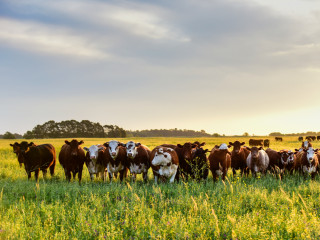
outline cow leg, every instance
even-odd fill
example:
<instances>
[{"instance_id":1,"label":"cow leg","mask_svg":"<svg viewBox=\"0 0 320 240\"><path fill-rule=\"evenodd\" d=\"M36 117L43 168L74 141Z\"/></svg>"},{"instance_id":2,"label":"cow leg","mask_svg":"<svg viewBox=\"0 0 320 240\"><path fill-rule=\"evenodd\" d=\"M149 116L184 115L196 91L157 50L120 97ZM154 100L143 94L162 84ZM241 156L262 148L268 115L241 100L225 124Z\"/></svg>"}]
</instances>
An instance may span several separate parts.
<instances>
[{"instance_id":1,"label":"cow leg","mask_svg":"<svg viewBox=\"0 0 320 240\"><path fill-rule=\"evenodd\" d=\"M51 176L55 175L54 174L56 162L56 161L54 158L53 164L49 167L50 173Z\"/></svg>"},{"instance_id":2,"label":"cow leg","mask_svg":"<svg viewBox=\"0 0 320 240\"><path fill-rule=\"evenodd\" d=\"M158 175L154 173L154 181L156 185L158 181Z\"/></svg>"},{"instance_id":3,"label":"cow leg","mask_svg":"<svg viewBox=\"0 0 320 240\"><path fill-rule=\"evenodd\" d=\"M77 173L74 171L72 171L73 179L74 181L76 177L76 175Z\"/></svg>"},{"instance_id":4,"label":"cow leg","mask_svg":"<svg viewBox=\"0 0 320 240\"><path fill-rule=\"evenodd\" d=\"M177 173L178 166L176 165L172 165L171 168L173 168L174 172L170 179L170 183L174 183L175 177Z\"/></svg>"},{"instance_id":5,"label":"cow leg","mask_svg":"<svg viewBox=\"0 0 320 240\"><path fill-rule=\"evenodd\" d=\"M37 183L38 181L39 173L40 169L36 169L38 170L35 170L35 179Z\"/></svg>"},{"instance_id":6,"label":"cow leg","mask_svg":"<svg viewBox=\"0 0 320 240\"><path fill-rule=\"evenodd\" d=\"M136 181L136 174L135 173L131 173L131 181L134 182Z\"/></svg>"},{"instance_id":7,"label":"cow leg","mask_svg":"<svg viewBox=\"0 0 320 240\"><path fill-rule=\"evenodd\" d=\"M148 178L148 174L147 173L149 172L143 172L143 179L145 183L147 182Z\"/></svg>"},{"instance_id":8,"label":"cow leg","mask_svg":"<svg viewBox=\"0 0 320 240\"><path fill-rule=\"evenodd\" d=\"M233 176L234 178L236 174L236 170L233 168L232 167ZM241 176L243 172L241 169Z\"/></svg>"},{"instance_id":9,"label":"cow leg","mask_svg":"<svg viewBox=\"0 0 320 240\"><path fill-rule=\"evenodd\" d=\"M28 180L30 180L31 176L31 172L30 172L26 174L28 175Z\"/></svg>"},{"instance_id":10,"label":"cow leg","mask_svg":"<svg viewBox=\"0 0 320 240\"><path fill-rule=\"evenodd\" d=\"M178 166L177 172L175 176L176 181L179 182L180 178L181 171L179 167Z\"/></svg>"},{"instance_id":11,"label":"cow leg","mask_svg":"<svg viewBox=\"0 0 320 240\"><path fill-rule=\"evenodd\" d=\"M317 173L316 172L312 172L314 173L311 173L311 178L313 181Z\"/></svg>"},{"instance_id":12,"label":"cow leg","mask_svg":"<svg viewBox=\"0 0 320 240\"><path fill-rule=\"evenodd\" d=\"M65 169L65 172L66 180L70 182L71 178L71 172L69 170Z\"/></svg>"},{"instance_id":13,"label":"cow leg","mask_svg":"<svg viewBox=\"0 0 320 240\"><path fill-rule=\"evenodd\" d=\"M225 181L225 178L227 174L227 170L223 170L222 176L222 180Z\"/></svg>"},{"instance_id":14,"label":"cow leg","mask_svg":"<svg viewBox=\"0 0 320 240\"><path fill-rule=\"evenodd\" d=\"M121 170L119 173L120 177L120 182L124 181L123 180L124 174L125 174L125 170Z\"/></svg>"},{"instance_id":15,"label":"cow leg","mask_svg":"<svg viewBox=\"0 0 320 240\"><path fill-rule=\"evenodd\" d=\"M78 174L79 184L80 184L82 179L82 175L83 167L80 167Z\"/></svg>"},{"instance_id":16,"label":"cow leg","mask_svg":"<svg viewBox=\"0 0 320 240\"><path fill-rule=\"evenodd\" d=\"M43 175L43 178L46 179L47 177L47 169L43 169L42 171Z\"/></svg>"},{"instance_id":17,"label":"cow leg","mask_svg":"<svg viewBox=\"0 0 320 240\"><path fill-rule=\"evenodd\" d=\"M90 178L92 182L94 179L94 174L90 174ZM97 177L98 177L98 176L97 175Z\"/></svg>"}]
</instances>

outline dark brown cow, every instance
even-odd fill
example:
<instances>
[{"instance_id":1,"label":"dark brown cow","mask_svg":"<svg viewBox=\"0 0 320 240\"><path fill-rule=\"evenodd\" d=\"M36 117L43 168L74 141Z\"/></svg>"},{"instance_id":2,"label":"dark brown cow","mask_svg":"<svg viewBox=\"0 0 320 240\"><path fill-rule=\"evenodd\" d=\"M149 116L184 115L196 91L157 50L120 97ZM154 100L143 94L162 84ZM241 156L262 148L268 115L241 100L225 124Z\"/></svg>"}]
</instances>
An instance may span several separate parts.
<instances>
[{"instance_id":1,"label":"dark brown cow","mask_svg":"<svg viewBox=\"0 0 320 240\"><path fill-rule=\"evenodd\" d=\"M91 180L93 180L95 174L98 179L99 175L105 182L106 178L106 175L107 167L105 164L104 155L105 157L104 151L106 150L105 146L99 144L97 145L93 145L88 148L86 147L82 148L86 151L87 151L86 155L86 159L85 162L89 172Z\"/></svg>"},{"instance_id":2,"label":"dark brown cow","mask_svg":"<svg viewBox=\"0 0 320 240\"><path fill-rule=\"evenodd\" d=\"M235 143L229 142L229 145L233 146L233 150L231 153L231 167L234 175L236 174L236 170L240 169L241 175L242 176L244 172L247 177L248 173L248 170L246 162L246 160L250 152L246 147L241 147L246 143L244 142L241 143L238 141L233 142Z\"/></svg>"},{"instance_id":3,"label":"dark brown cow","mask_svg":"<svg viewBox=\"0 0 320 240\"><path fill-rule=\"evenodd\" d=\"M153 171L156 185L158 181L158 178L165 179L170 179L170 183L173 183L177 174L177 172L179 165L179 158L176 151L173 148L161 146L158 146L152 150L150 159L151 163L151 167Z\"/></svg>"},{"instance_id":4,"label":"dark brown cow","mask_svg":"<svg viewBox=\"0 0 320 240\"><path fill-rule=\"evenodd\" d=\"M147 175L150 167L150 157L151 153L150 149L146 146L141 144L140 142L136 143L132 141L129 141L125 146L128 159L128 161L129 167L133 182L134 181L136 180L136 175L142 173L144 181L146 182L148 177Z\"/></svg>"},{"instance_id":5,"label":"dark brown cow","mask_svg":"<svg viewBox=\"0 0 320 240\"><path fill-rule=\"evenodd\" d=\"M283 138L281 137L275 137L275 141L279 141L282 142L283 140Z\"/></svg>"},{"instance_id":6,"label":"dark brown cow","mask_svg":"<svg viewBox=\"0 0 320 240\"><path fill-rule=\"evenodd\" d=\"M110 178L110 182L111 182L114 174L116 178L119 172L121 182L124 180L122 179L127 177L128 168L129 166L125 147L123 147L124 144L119 142L119 141L114 140L107 142L103 145L107 148L105 152L106 158L106 163Z\"/></svg>"},{"instance_id":7,"label":"dark brown cow","mask_svg":"<svg viewBox=\"0 0 320 240\"><path fill-rule=\"evenodd\" d=\"M221 144L220 147L216 146L212 149L210 154L208 158L210 163L210 169L212 173L213 177L213 180L216 181L218 176L222 176L222 180L225 180L226 175L228 170L231 166L231 154L228 150L228 146L225 144Z\"/></svg>"},{"instance_id":8,"label":"dark brown cow","mask_svg":"<svg viewBox=\"0 0 320 240\"><path fill-rule=\"evenodd\" d=\"M21 153L20 154L20 150L19 143L17 142L13 143L15 144L10 144L11 147L13 147L13 151L16 155L18 159L19 165L21 168L24 162L24 159ZM30 146L36 146L33 142L29 143L32 145ZM21 141L20 145L22 143Z\"/></svg>"},{"instance_id":9,"label":"dark brown cow","mask_svg":"<svg viewBox=\"0 0 320 240\"><path fill-rule=\"evenodd\" d=\"M306 140L311 141L315 141L317 139L316 136L306 136Z\"/></svg>"},{"instance_id":10,"label":"dark brown cow","mask_svg":"<svg viewBox=\"0 0 320 240\"><path fill-rule=\"evenodd\" d=\"M320 141L320 136L317 136L317 140Z\"/></svg>"},{"instance_id":11,"label":"dark brown cow","mask_svg":"<svg viewBox=\"0 0 320 240\"><path fill-rule=\"evenodd\" d=\"M67 180L70 181L71 179L71 172L73 176L73 179L75 179L77 172L78 174L79 183L80 183L82 178L82 174L83 166L85 162L85 154L84 150L79 146L84 143L83 141L79 141L75 139L74 139L70 142L66 140L65 139L65 144L63 145L59 154L59 161L62 166L64 169L65 175Z\"/></svg>"},{"instance_id":12,"label":"dark brown cow","mask_svg":"<svg viewBox=\"0 0 320 240\"><path fill-rule=\"evenodd\" d=\"M270 140L269 139L265 139L263 143L264 147L270 147Z\"/></svg>"},{"instance_id":13,"label":"dark brown cow","mask_svg":"<svg viewBox=\"0 0 320 240\"><path fill-rule=\"evenodd\" d=\"M247 158L247 166L251 171L254 178L258 172L265 174L266 171L269 165L269 158L267 154L263 149L262 147L258 148L257 147L254 147L250 148L246 148L250 151L251 151Z\"/></svg>"},{"instance_id":14,"label":"dark brown cow","mask_svg":"<svg viewBox=\"0 0 320 240\"><path fill-rule=\"evenodd\" d=\"M263 146L263 139L249 139L249 145L252 146Z\"/></svg>"},{"instance_id":15,"label":"dark brown cow","mask_svg":"<svg viewBox=\"0 0 320 240\"><path fill-rule=\"evenodd\" d=\"M279 170L283 168L281 161L281 153L272 149L268 148L265 151L267 154L269 158L269 163L268 170L272 171L273 172L277 172L277 170Z\"/></svg>"},{"instance_id":16,"label":"dark brown cow","mask_svg":"<svg viewBox=\"0 0 320 240\"><path fill-rule=\"evenodd\" d=\"M318 170L318 168L319 162L317 152L318 154L318 149L314 149L311 147L307 148L309 149L304 149L300 152L297 153L296 159L294 163L294 170L299 172L303 174L308 173L306 174L311 174L312 180L315 177Z\"/></svg>"},{"instance_id":17,"label":"dark brown cow","mask_svg":"<svg viewBox=\"0 0 320 240\"><path fill-rule=\"evenodd\" d=\"M301 135L298 139L298 141L303 141L303 137Z\"/></svg>"},{"instance_id":18,"label":"dark brown cow","mask_svg":"<svg viewBox=\"0 0 320 240\"><path fill-rule=\"evenodd\" d=\"M295 153L290 150L282 150L279 152L281 157L280 158L281 174L283 174L287 171L289 171L290 174L292 174L294 162L296 157Z\"/></svg>"},{"instance_id":19,"label":"dark brown cow","mask_svg":"<svg viewBox=\"0 0 320 240\"><path fill-rule=\"evenodd\" d=\"M56 155L55 148L50 144L44 144L36 146L31 142L32 143L29 143L25 141L24 141L17 145L20 147L19 153L23 159L23 161L29 180L31 177L31 172L35 172L35 178L37 182L40 169L43 173L44 179L46 176L47 170L49 167L51 176L55 175L54 174L55 167L56 161Z\"/></svg>"},{"instance_id":20,"label":"dark brown cow","mask_svg":"<svg viewBox=\"0 0 320 240\"><path fill-rule=\"evenodd\" d=\"M198 181L202 179L206 180L208 176L209 170L209 166L206 154L208 151L208 149L204 149L200 147L198 148L196 148L193 158L191 162L192 168L192 178L198 180Z\"/></svg>"}]
</instances>

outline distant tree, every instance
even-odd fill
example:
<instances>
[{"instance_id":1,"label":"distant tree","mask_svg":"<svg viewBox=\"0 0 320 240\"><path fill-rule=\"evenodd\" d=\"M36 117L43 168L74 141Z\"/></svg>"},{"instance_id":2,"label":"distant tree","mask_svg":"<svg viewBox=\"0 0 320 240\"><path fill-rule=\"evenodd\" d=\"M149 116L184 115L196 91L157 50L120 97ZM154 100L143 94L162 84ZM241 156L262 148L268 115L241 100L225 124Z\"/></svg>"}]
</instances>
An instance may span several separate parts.
<instances>
[{"instance_id":1,"label":"distant tree","mask_svg":"<svg viewBox=\"0 0 320 240\"><path fill-rule=\"evenodd\" d=\"M3 136L3 139L15 139L15 135L12 133L7 131Z\"/></svg>"},{"instance_id":2,"label":"distant tree","mask_svg":"<svg viewBox=\"0 0 320 240\"><path fill-rule=\"evenodd\" d=\"M245 132L243 135L243 136L248 137L249 136L248 132Z\"/></svg>"},{"instance_id":3,"label":"distant tree","mask_svg":"<svg viewBox=\"0 0 320 240\"><path fill-rule=\"evenodd\" d=\"M270 136L282 136L283 134L279 132L273 132L268 135Z\"/></svg>"}]
</instances>

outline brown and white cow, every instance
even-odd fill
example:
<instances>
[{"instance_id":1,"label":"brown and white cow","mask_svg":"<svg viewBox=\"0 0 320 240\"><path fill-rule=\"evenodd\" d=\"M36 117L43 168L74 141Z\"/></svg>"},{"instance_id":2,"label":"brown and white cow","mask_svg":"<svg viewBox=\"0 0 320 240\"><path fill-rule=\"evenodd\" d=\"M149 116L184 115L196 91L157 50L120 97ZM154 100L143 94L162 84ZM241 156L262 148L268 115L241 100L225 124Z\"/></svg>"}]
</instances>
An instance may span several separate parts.
<instances>
[{"instance_id":1,"label":"brown and white cow","mask_svg":"<svg viewBox=\"0 0 320 240\"><path fill-rule=\"evenodd\" d=\"M173 183L177 174L177 172L179 165L179 158L176 152L173 148L161 146L158 146L152 150L150 159L151 161L151 167L153 171L155 181L156 185L158 181L158 178L165 179L169 179L170 183Z\"/></svg>"},{"instance_id":2,"label":"brown and white cow","mask_svg":"<svg viewBox=\"0 0 320 240\"><path fill-rule=\"evenodd\" d=\"M225 180L226 175L228 170L231 166L231 153L229 152L227 144L222 144L219 146L216 145L212 150L208 158L209 159L210 167L213 176L213 180L216 181L218 176L222 176L222 180Z\"/></svg>"},{"instance_id":3,"label":"brown and white cow","mask_svg":"<svg viewBox=\"0 0 320 240\"><path fill-rule=\"evenodd\" d=\"M246 162L246 160L250 152L246 147L241 147L246 143L244 142L241 143L238 141L233 142L235 143L229 142L229 145L233 146L233 149L231 153L231 167L234 175L236 174L236 170L240 169L241 175L242 176L244 172L247 177L248 173L248 170Z\"/></svg>"},{"instance_id":4,"label":"brown and white cow","mask_svg":"<svg viewBox=\"0 0 320 240\"><path fill-rule=\"evenodd\" d=\"M89 172L91 180L95 179L94 178L94 174L97 178L100 177L104 180L106 180L106 175L107 167L106 162L104 159L104 152L106 148L102 145L100 144L96 144L98 145L93 145L88 148L86 147L82 148L87 152L86 154L86 158L85 162Z\"/></svg>"},{"instance_id":5,"label":"brown and white cow","mask_svg":"<svg viewBox=\"0 0 320 240\"><path fill-rule=\"evenodd\" d=\"M46 176L47 170L49 167L51 176L55 175L54 174L55 167L56 161L56 155L55 148L50 144L44 144L36 146L32 142L30 143L24 141L19 144L16 145L20 148L18 154L22 157L26 172L27 172L28 178L29 180L31 177L31 173L35 171L35 176L36 182L38 179L40 169L43 173L44 179Z\"/></svg>"},{"instance_id":6,"label":"brown and white cow","mask_svg":"<svg viewBox=\"0 0 320 240\"><path fill-rule=\"evenodd\" d=\"M150 157L151 153L150 149L146 146L138 142L136 143L133 141L128 141L125 146L128 160L128 163L133 182L134 181L136 180L136 175L138 174L142 174L143 176L144 181L146 182L148 177L148 171L150 167Z\"/></svg>"},{"instance_id":7,"label":"brown and white cow","mask_svg":"<svg viewBox=\"0 0 320 240\"><path fill-rule=\"evenodd\" d=\"M85 162L85 154L84 150L79 146L84 143L81 139L80 143L78 140L74 139L71 141L65 140L65 144L63 145L59 154L59 161L62 166L64 169L65 175L67 180L70 181L71 179L71 172L73 176L73 179L75 179L77 173L78 175L79 183L81 183L83 166Z\"/></svg>"},{"instance_id":8,"label":"brown and white cow","mask_svg":"<svg viewBox=\"0 0 320 240\"><path fill-rule=\"evenodd\" d=\"M248 148L247 146L247 148L250 152L250 153L247 158L246 162L248 167L251 171L253 176L255 177L258 172L265 174L266 171L269 165L269 158L266 152L264 151L262 147L258 148L256 147Z\"/></svg>"},{"instance_id":9,"label":"brown and white cow","mask_svg":"<svg viewBox=\"0 0 320 240\"><path fill-rule=\"evenodd\" d=\"M278 153L280 153L280 159L281 173L283 174L287 171L292 174L294 163L296 157L295 153L290 150L282 150Z\"/></svg>"},{"instance_id":10,"label":"brown and white cow","mask_svg":"<svg viewBox=\"0 0 320 240\"><path fill-rule=\"evenodd\" d=\"M128 167L128 161L125 147L122 146L125 144L118 142L120 141L112 140L103 144L107 148L104 152L108 171L110 179L110 183L111 181L112 183L113 175L117 176L119 172L120 178L121 183L123 179L123 178L127 177Z\"/></svg>"},{"instance_id":11,"label":"brown and white cow","mask_svg":"<svg viewBox=\"0 0 320 240\"><path fill-rule=\"evenodd\" d=\"M303 149L303 151L297 153L296 158L294 164L294 170L295 170L301 173L306 173L311 175L312 179L314 178L316 174L318 169L319 161L317 154L318 153L318 149L314 149L311 147L307 148L309 149Z\"/></svg>"}]
</instances>

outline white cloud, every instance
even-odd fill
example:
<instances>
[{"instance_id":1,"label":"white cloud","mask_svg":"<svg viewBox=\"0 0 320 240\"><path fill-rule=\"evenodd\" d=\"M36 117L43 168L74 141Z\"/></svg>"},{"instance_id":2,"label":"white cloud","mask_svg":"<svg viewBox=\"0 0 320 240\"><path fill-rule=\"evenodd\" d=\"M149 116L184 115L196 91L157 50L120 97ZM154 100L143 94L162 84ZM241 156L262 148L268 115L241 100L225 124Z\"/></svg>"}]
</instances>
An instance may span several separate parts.
<instances>
[{"instance_id":1,"label":"white cloud","mask_svg":"<svg viewBox=\"0 0 320 240\"><path fill-rule=\"evenodd\" d=\"M92 44L91 40L82 36L78 35L70 30L70 29L58 27L53 25L42 24L30 21L22 21L5 18L0 18L0 42L12 47L34 52L47 53L55 55L67 55L76 57L91 58L105 58L108 56L98 48Z\"/></svg>"}]
</instances>

